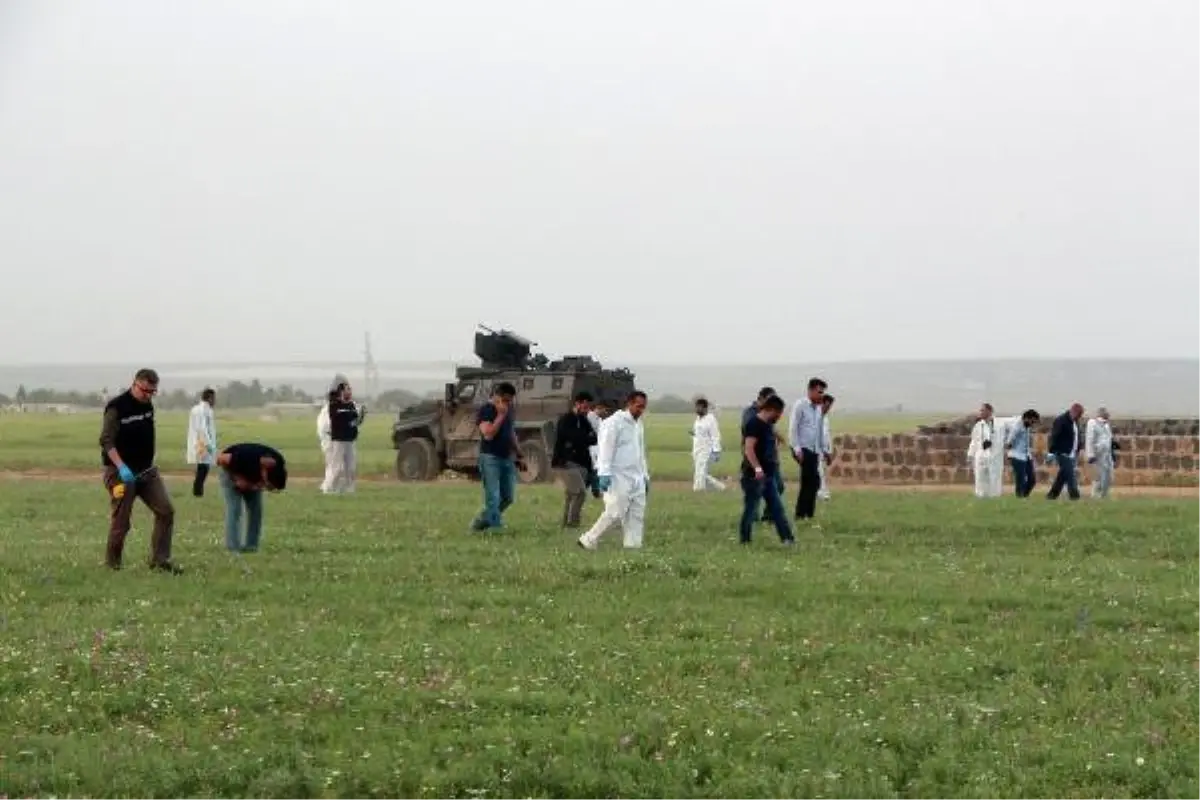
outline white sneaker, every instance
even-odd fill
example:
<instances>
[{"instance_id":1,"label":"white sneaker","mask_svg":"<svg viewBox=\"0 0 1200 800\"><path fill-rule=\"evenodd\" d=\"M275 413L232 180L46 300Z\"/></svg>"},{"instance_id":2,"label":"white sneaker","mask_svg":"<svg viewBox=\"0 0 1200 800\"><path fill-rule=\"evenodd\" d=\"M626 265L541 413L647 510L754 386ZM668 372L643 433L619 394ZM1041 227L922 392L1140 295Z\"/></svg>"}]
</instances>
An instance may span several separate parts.
<instances>
[{"instance_id":1,"label":"white sneaker","mask_svg":"<svg viewBox=\"0 0 1200 800\"><path fill-rule=\"evenodd\" d=\"M577 539L577 543L580 548L591 551L595 551L597 548L595 544L589 543L585 540L584 536L582 536Z\"/></svg>"}]
</instances>

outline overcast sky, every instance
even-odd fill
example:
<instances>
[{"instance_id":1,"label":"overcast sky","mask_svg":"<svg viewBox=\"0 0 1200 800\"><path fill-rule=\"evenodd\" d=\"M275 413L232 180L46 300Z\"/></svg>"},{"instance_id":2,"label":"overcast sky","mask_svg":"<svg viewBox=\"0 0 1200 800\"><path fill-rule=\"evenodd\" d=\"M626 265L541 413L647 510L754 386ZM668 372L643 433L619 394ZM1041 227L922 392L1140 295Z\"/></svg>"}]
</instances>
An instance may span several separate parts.
<instances>
[{"instance_id":1,"label":"overcast sky","mask_svg":"<svg viewBox=\"0 0 1200 800\"><path fill-rule=\"evenodd\" d=\"M581 352L638 363L764 362L937 357L1197 356L1200 261L1198 3L1193 0L862 0L858 2L645 0L437 0L0 0L0 363L356 359L369 327L379 360L463 358L476 322L512 327L554 353Z\"/></svg>"}]
</instances>

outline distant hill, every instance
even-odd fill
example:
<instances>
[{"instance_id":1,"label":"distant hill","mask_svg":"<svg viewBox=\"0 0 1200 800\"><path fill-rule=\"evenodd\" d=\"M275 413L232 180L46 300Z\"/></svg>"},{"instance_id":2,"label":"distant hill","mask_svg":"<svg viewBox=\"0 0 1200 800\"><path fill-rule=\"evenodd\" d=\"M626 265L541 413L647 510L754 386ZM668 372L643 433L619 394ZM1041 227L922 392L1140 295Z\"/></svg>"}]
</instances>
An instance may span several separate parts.
<instances>
[{"instance_id":1,"label":"distant hill","mask_svg":"<svg viewBox=\"0 0 1200 800\"><path fill-rule=\"evenodd\" d=\"M1090 408L1105 404L1116 416L1195 416L1200 408L1200 360L1075 360L925 361L855 362L795 365L699 366L677 365L631 365L640 386L653 394L706 395L713 403L726 406L747 403L761 385L771 384L790 401L800 395L809 376L818 374L827 380L843 411L893 411L960 414L987 399L1003 413L1031 407L1050 413L1078 399ZM197 391L207 385L256 378L268 385L289 384L309 392L320 391L336 371L361 384L362 364L333 362L297 364L156 364L166 387ZM138 364L110 365L0 365L0 392L12 395L18 385L69 390L115 389L126 385ZM435 390L453 377L453 364L433 362L380 362L380 389L402 388L419 393Z\"/></svg>"}]
</instances>

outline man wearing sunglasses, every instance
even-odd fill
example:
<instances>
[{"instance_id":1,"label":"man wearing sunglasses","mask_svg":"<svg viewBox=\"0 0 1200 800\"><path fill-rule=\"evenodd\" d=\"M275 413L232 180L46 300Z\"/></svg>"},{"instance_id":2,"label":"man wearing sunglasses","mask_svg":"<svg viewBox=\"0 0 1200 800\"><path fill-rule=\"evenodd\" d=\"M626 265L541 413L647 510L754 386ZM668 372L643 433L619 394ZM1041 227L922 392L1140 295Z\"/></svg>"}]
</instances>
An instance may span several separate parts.
<instances>
[{"instance_id":1,"label":"man wearing sunglasses","mask_svg":"<svg viewBox=\"0 0 1200 800\"><path fill-rule=\"evenodd\" d=\"M136 374L131 388L109 401L105 408L99 441L104 469L103 478L110 502L110 526L105 563L112 569L121 569L124 544L130 528L134 498L140 498L154 516L150 553L150 568L178 575L182 571L170 558L173 533L174 511L166 486L155 466L155 428L153 398L158 392L159 377L153 369L141 369Z\"/></svg>"}]
</instances>

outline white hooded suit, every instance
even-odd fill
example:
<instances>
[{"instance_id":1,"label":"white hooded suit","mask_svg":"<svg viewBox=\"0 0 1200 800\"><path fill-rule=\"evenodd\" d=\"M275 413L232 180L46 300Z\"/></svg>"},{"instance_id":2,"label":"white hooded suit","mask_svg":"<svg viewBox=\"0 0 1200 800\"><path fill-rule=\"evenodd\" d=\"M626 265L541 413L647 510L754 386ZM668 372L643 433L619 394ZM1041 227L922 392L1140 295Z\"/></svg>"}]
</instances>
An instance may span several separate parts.
<instances>
[{"instance_id":1,"label":"white hooded suit","mask_svg":"<svg viewBox=\"0 0 1200 800\"><path fill-rule=\"evenodd\" d=\"M625 548L640 548L642 544L649 478L643 424L625 409L613 414L602 422L599 435L596 469L597 475L611 477L611 484L604 495L604 510L597 522L579 538L579 544L587 549L594 549L602 535L617 522L623 527Z\"/></svg>"}]
</instances>

